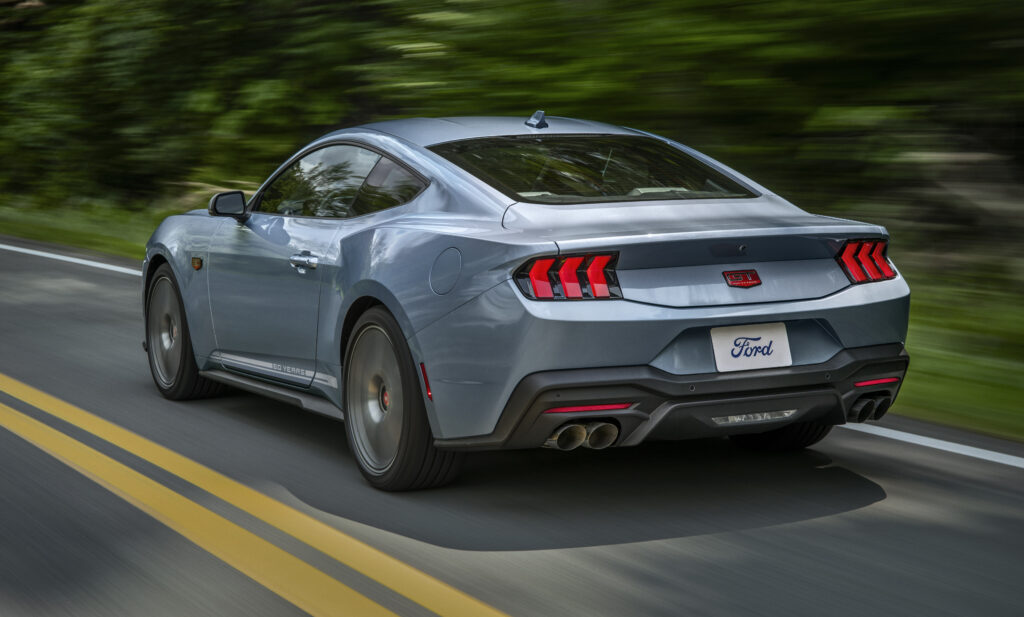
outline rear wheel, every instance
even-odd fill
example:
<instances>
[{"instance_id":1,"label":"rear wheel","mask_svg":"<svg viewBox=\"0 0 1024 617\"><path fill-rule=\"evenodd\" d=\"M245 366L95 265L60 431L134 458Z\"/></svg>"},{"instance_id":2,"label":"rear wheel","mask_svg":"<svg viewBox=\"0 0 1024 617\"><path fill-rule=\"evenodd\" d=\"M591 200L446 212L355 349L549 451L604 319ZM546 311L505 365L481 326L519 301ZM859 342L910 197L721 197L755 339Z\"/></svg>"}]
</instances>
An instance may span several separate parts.
<instances>
[{"instance_id":1,"label":"rear wheel","mask_svg":"<svg viewBox=\"0 0 1024 617\"><path fill-rule=\"evenodd\" d=\"M363 475L371 485L382 490L397 491L435 487L450 482L457 474L464 457L462 453L438 450L433 444L433 437L428 423L417 372L409 349L394 318L382 307L374 307L365 312L357 321L347 347L344 364L345 422L349 444Z\"/></svg>"},{"instance_id":2,"label":"rear wheel","mask_svg":"<svg viewBox=\"0 0 1024 617\"><path fill-rule=\"evenodd\" d=\"M169 265L165 263L158 267L151 279L146 293L146 338L148 358L154 382L163 396L172 400L185 400L212 396L223 391L223 386L200 376L196 364L183 305L175 278Z\"/></svg>"},{"instance_id":3,"label":"rear wheel","mask_svg":"<svg viewBox=\"0 0 1024 617\"><path fill-rule=\"evenodd\" d=\"M763 433L731 435L730 439L738 445L748 449L762 451L790 451L799 450L810 446L822 440L832 430L832 425L815 422L801 422L788 425L781 428Z\"/></svg>"}]
</instances>

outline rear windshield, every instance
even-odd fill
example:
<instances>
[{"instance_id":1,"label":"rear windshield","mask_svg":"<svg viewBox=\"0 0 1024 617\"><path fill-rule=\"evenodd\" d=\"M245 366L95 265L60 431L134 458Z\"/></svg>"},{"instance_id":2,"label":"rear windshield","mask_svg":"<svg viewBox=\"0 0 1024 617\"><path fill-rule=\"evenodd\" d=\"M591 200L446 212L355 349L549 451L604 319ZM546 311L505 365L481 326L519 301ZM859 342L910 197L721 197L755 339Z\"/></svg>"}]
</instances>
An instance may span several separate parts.
<instances>
[{"instance_id":1,"label":"rear windshield","mask_svg":"<svg viewBox=\"0 0 1024 617\"><path fill-rule=\"evenodd\" d=\"M597 135L539 135L480 138L439 144L430 149L517 201L547 204L577 204L627 201L749 198L756 196L747 189L709 166L680 150L653 138L637 136Z\"/></svg>"}]
</instances>

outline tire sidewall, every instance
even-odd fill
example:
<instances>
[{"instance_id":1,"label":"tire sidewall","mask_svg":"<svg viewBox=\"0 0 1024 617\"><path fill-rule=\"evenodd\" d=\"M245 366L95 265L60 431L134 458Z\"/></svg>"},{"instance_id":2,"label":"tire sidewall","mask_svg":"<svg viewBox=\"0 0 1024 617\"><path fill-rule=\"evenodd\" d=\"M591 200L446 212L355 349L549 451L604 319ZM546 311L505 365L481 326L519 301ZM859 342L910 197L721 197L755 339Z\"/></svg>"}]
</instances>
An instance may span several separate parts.
<instances>
[{"instance_id":1,"label":"tire sidewall","mask_svg":"<svg viewBox=\"0 0 1024 617\"><path fill-rule=\"evenodd\" d=\"M422 460L424 450L432 436L426 420L426 413L418 375L415 371L413 358L399 326L393 316L381 307L373 307L361 315L354 326L346 346L343 367L343 394L346 410L346 434L349 447L364 478L373 486L387 490L393 490L397 487L410 485L420 470L414 462ZM399 364L404 403L401 434L395 459L385 471L376 473L363 463L356 440L354 425L349 419L348 403L350 390L349 377L350 359L356 343L364 329L371 325L381 328L390 340Z\"/></svg>"},{"instance_id":2,"label":"tire sidewall","mask_svg":"<svg viewBox=\"0 0 1024 617\"><path fill-rule=\"evenodd\" d=\"M187 319L179 287L171 267L165 263L158 267L147 285L145 309L145 328L147 347L147 356L153 380L158 389L165 397L174 398L181 396L186 376L191 372L196 370ZM182 357L170 386L164 386L158 377L154 356L154 347L155 341L151 340L149 323L151 294L156 284L162 278L167 278L172 287L181 317Z\"/></svg>"}]
</instances>

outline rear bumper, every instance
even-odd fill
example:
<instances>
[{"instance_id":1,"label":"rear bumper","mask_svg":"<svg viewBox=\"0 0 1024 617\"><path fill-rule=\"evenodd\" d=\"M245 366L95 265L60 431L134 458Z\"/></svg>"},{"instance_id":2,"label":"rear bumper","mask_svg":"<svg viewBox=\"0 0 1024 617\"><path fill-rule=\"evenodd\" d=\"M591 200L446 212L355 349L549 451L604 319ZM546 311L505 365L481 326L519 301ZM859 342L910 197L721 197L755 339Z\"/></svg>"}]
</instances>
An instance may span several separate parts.
<instances>
[{"instance_id":1,"label":"rear bumper","mask_svg":"<svg viewBox=\"0 0 1024 617\"><path fill-rule=\"evenodd\" d=\"M602 420L614 422L621 429L615 446L632 446L647 440L700 438L769 430L793 422L813 420L842 425L859 399L866 398L895 400L910 359L901 343L842 350L824 363L745 372L674 375L649 366L638 366L548 371L531 374L519 382L506 404L494 431L486 436L435 440L436 446L453 449L480 450L533 448L541 446L556 428L568 422ZM722 425L713 419L725 416L783 410L795 410L785 419ZM549 409L628 402L630 406L621 410L545 413ZM856 383L896 377L900 381L861 386Z\"/></svg>"}]
</instances>

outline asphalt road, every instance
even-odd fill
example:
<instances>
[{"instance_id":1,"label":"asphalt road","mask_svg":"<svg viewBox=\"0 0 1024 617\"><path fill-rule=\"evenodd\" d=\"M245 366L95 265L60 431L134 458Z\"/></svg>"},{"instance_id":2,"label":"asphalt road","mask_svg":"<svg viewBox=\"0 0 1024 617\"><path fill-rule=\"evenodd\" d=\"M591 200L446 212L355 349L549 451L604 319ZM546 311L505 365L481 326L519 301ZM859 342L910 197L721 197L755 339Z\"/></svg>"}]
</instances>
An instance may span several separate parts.
<instances>
[{"instance_id":1,"label":"asphalt road","mask_svg":"<svg viewBox=\"0 0 1024 617\"><path fill-rule=\"evenodd\" d=\"M0 525L0 615L238 615L375 614L352 597L401 615L485 615L479 601L511 616L676 615L1024 615L1024 469L841 428L805 454L773 456L748 454L723 441L664 444L598 452L526 451L475 455L457 484L438 490L397 495L373 491L363 482L347 450L341 423L243 393L198 402L174 403L162 399L153 386L143 350L138 277L0 250L0 426ZM1017 456L1024 455L1019 445L892 417L882 425ZM39 246L0 237L7 244ZM135 269L138 264L105 260Z\"/></svg>"}]
</instances>

